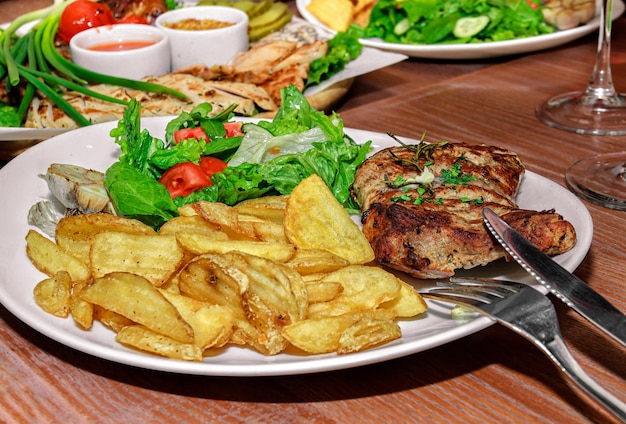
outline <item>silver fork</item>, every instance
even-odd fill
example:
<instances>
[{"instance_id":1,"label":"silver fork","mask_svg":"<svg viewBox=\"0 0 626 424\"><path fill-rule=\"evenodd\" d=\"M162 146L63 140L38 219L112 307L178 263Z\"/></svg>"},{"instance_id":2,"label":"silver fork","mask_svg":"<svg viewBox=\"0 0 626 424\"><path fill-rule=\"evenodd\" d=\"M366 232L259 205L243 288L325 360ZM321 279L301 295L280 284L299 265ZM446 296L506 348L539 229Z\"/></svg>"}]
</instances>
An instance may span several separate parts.
<instances>
[{"instance_id":1,"label":"silver fork","mask_svg":"<svg viewBox=\"0 0 626 424\"><path fill-rule=\"evenodd\" d=\"M561 334L555 309L548 298L530 286L524 284L497 280L452 277L449 283L439 283L437 287L419 291L422 296L436 300L455 303L472 309L477 312L488 316L531 341L541 350L568 376L582 389L621 420L626 422L626 404L605 390L584 371L571 354L564 342Z\"/></svg>"}]
</instances>

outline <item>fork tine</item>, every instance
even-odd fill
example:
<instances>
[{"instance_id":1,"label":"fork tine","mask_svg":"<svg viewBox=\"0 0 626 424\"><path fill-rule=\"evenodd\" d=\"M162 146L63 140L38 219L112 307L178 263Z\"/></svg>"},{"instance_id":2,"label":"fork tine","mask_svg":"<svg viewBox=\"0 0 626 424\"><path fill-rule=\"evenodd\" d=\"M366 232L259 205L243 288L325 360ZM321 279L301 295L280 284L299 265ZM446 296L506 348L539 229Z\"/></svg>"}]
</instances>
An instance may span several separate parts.
<instances>
[{"instance_id":1,"label":"fork tine","mask_svg":"<svg viewBox=\"0 0 626 424\"><path fill-rule=\"evenodd\" d=\"M469 291L461 291L451 288L436 288L428 291L420 292L423 297L427 297L436 300L440 300L448 302L455 302L462 303L468 306L473 306L466 301L476 301L488 304L493 303L490 299L475 292Z\"/></svg>"},{"instance_id":2,"label":"fork tine","mask_svg":"<svg viewBox=\"0 0 626 424\"><path fill-rule=\"evenodd\" d=\"M455 285L466 286L489 287L496 287L513 292L517 292L523 288L527 286L527 285L521 283L504 280L500 280L484 278L468 277L450 277L449 281Z\"/></svg>"}]
</instances>

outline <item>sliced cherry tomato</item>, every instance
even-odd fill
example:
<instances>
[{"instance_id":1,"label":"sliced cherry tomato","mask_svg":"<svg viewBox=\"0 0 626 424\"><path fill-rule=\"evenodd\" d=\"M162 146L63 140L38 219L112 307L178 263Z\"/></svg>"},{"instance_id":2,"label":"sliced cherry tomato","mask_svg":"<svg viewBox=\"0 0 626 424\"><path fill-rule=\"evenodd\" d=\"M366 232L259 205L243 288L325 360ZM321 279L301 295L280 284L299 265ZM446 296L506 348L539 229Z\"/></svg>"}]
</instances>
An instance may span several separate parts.
<instances>
[{"instance_id":1,"label":"sliced cherry tomato","mask_svg":"<svg viewBox=\"0 0 626 424\"><path fill-rule=\"evenodd\" d=\"M226 162L214 157L208 156L203 156L200 161L200 167L209 177L218 172L220 172L226 168L227 166Z\"/></svg>"},{"instance_id":2,"label":"sliced cherry tomato","mask_svg":"<svg viewBox=\"0 0 626 424\"><path fill-rule=\"evenodd\" d=\"M148 25L149 23L146 19L140 16L134 14L130 14L130 15L125 16L117 20L116 23L123 24L143 24Z\"/></svg>"},{"instance_id":3,"label":"sliced cherry tomato","mask_svg":"<svg viewBox=\"0 0 626 424\"><path fill-rule=\"evenodd\" d=\"M184 140L188 139L193 138L197 140L205 140L206 142L210 142L209 138L201 127L197 127L195 128L187 128L174 131L173 135L174 139L177 144Z\"/></svg>"},{"instance_id":4,"label":"sliced cherry tomato","mask_svg":"<svg viewBox=\"0 0 626 424\"><path fill-rule=\"evenodd\" d=\"M110 25L116 22L113 14L107 5L89 0L78 0L66 6L60 18L58 34L63 40L69 43L70 39L77 33L90 28L106 25Z\"/></svg>"},{"instance_id":5,"label":"sliced cherry tomato","mask_svg":"<svg viewBox=\"0 0 626 424\"><path fill-rule=\"evenodd\" d=\"M167 189L172 199L178 196L185 196L199 189L212 185L210 177L205 173L201 167L191 162L184 162L173 166L166 171L159 180Z\"/></svg>"},{"instance_id":6,"label":"sliced cherry tomato","mask_svg":"<svg viewBox=\"0 0 626 424\"><path fill-rule=\"evenodd\" d=\"M238 136L242 136L244 135L242 131L242 123L240 122L225 122L224 125L226 132L226 138L234 137Z\"/></svg>"}]
</instances>

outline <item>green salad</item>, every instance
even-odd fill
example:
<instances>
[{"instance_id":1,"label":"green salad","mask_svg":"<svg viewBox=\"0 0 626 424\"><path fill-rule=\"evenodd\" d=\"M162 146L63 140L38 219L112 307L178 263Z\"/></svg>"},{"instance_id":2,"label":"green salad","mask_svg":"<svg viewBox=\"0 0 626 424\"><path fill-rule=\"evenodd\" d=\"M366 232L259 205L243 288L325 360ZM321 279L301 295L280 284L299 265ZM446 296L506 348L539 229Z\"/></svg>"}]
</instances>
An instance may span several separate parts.
<instances>
[{"instance_id":1,"label":"green salad","mask_svg":"<svg viewBox=\"0 0 626 424\"><path fill-rule=\"evenodd\" d=\"M379 38L386 42L406 44L453 44L501 41L534 36L551 33L557 30L546 22L541 11L542 7L540 0L380 0L373 9L368 26L361 30L361 38Z\"/></svg>"},{"instance_id":2,"label":"green salad","mask_svg":"<svg viewBox=\"0 0 626 424\"><path fill-rule=\"evenodd\" d=\"M329 116L311 107L306 98L294 85L282 90L282 103L273 121L245 122L232 122L234 106L219 115L209 117L212 107L209 103L202 104L172 120L167 126L164 141L140 129L140 104L133 100L111 135L120 147L122 156L105 171L105 185L118 213L138 219L156 228L175 216L179 207L202 200L233 205L245 199L277 194L289 194L300 181L315 173L323 179L339 202L349 211L358 210L349 190L358 167L366 158L371 142L360 145L344 133L343 122L336 113Z\"/></svg>"}]
</instances>

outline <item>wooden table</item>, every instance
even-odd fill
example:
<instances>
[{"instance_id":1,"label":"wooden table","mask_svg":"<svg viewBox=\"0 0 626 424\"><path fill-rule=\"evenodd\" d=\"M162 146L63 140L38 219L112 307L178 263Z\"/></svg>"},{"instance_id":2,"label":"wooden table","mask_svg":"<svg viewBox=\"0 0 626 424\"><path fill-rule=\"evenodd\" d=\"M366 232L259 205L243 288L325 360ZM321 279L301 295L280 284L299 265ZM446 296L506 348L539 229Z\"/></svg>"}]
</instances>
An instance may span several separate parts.
<instances>
[{"instance_id":1,"label":"wooden table","mask_svg":"<svg viewBox=\"0 0 626 424\"><path fill-rule=\"evenodd\" d=\"M299 376L244 378L226 378L178 375L140 369L112 363L73 350L49 339L26 326L4 309L0 309L0 422L233 422L285 423L290 422L338 423L359 422L522 422L611 422L615 421L569 383L544 355L522 338L498 325L443 346L389 362L346 370ZM564 171L573 161L598 152L611 152L626 149L626 138L577 135L553 129L539 122L534 115L534 106L551 94L583 88L590 75L597 39L593 35L552 50L514 57L462 62L411 60L358 78L348 95L336 108L348 126L418 138L426 131L428 140L446 139L499 145L517 151L529 169L562 185ZM591 250L575 273L621 309L626 311L626 214L587 204L594 221L594 237ZM626 401L626 352L554 298L566 342L586 370L616 396ZM620 18L614 28L613 73L617 88L626 89L626 18ZM0 1L0 16L7 21L26 9L50 2Z\"/></svg>"}]
</instances>

